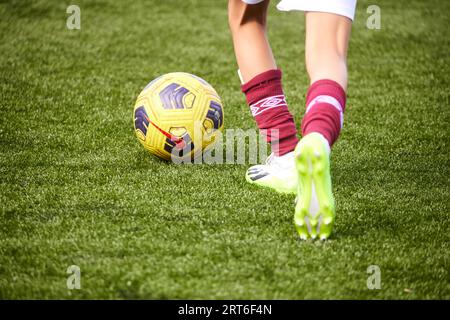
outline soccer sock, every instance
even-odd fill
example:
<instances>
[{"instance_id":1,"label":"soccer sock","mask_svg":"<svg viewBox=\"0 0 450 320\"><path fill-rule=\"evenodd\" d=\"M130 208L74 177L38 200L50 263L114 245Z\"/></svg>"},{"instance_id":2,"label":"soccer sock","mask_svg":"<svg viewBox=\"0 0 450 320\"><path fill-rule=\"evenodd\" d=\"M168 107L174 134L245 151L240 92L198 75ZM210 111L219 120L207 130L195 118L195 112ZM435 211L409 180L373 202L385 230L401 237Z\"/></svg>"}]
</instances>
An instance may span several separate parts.
<instances>
[{"instance_id":1,"label":"soccer sock","mask_svg":"<svg viewBox=\"0 0 450 320\"><path fill-rule=\"evenodd\" d=\"M277 157L293 151L298 141L296 134L297 130L292 116L288 109L285 97L282 89L281 80L282 74L280 69L274 69L262 73L256 76L248 82L242 85L241 89L245 93L248 104L260 130L266 137L266 141L271 144L271 148Z\"/></svg>"},{"instance_id":2,"label":"soccer sock","mask_svg":"<svg viewBox=\"0 0 450 320\"><path fill-rule=\"evenodd\" d=\"M306 99L306 111L302 121L302 135L304 136L312 132L320 133L328 142L330 148L338 137L343 124L343 115L345 110L346 94L343 88L336 82L332 80L323 79L315 82L309 88Z\"/></svg>"}]
</instances>

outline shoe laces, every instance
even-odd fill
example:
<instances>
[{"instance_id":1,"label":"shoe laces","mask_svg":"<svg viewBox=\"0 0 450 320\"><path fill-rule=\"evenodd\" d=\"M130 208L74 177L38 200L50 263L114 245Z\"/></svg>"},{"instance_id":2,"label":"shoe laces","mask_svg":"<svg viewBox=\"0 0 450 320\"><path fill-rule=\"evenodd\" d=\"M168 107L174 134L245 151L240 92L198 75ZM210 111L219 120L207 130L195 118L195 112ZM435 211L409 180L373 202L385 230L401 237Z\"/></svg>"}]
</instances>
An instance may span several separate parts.
<instances>
[{"instance_id":1,"label":"shoe laces","mask_svg":"<svg viewBox=\"0 0 450 320\"><path fill-rule=\"evenodd\" d=\"M267 165L269 165L274 164L272 163L277 161L274 161L275 155L276 154L272 153L266 158L265 163Z\"/></svg>"},{"instance_id":2,"label":"shoe laces","mask_svg":"<svg viewBox=\"0 0 450 320\"><path fill-rule=\"evenodd\" d=\"M277 156L273 153L271 153L267 158L265 162L265 165L276 169L280 169L282 170L286 169L286 165L285 161L282 161L280 157Z\"/></svg>"},{"instance_id":3,"label":"shoe laces","mask_svg":"<svg viewBox=\"0 0 450 320\"><path fill-rule=\"evenodd\" d=\"M280 157L276 156L273 152L267 158L265 162L265 165L275 168L281 169L283 170L290 169L294 166L293 157L292 159L292 163L290 163L291 158L283 158L286 156Z\"/></svg>"}]
</instances>

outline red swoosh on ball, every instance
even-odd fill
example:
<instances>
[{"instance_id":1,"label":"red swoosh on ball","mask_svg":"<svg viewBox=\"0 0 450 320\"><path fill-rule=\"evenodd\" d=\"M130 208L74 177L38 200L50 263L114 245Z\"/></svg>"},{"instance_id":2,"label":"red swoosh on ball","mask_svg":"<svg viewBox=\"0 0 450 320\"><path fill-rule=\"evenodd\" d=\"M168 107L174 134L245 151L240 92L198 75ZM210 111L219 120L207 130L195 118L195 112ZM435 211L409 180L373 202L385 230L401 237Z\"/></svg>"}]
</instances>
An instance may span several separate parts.
<instances>
[{"instance_id":1,"label":"red swoosh on ball","mask_svg":"<svg viewBox=\"0 0 450 320\"><path fill-rule=\"evenodd\" d=\"M180 137L178 137L162 129L150 120L148 116L144 114L145 117L149 123L150 123L158 130L169 139L177 145L174 146L178 149L182 149L186 146L186 142Z\"/></svg>"}]
</instances>

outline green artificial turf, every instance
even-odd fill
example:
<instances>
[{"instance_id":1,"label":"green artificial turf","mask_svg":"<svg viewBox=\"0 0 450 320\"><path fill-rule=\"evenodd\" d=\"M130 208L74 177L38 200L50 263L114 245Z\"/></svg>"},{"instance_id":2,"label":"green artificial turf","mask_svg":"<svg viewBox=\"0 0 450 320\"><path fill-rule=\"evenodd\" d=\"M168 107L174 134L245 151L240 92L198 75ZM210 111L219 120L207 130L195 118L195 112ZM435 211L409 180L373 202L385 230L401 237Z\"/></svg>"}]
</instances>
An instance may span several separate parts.
<instances>
[{"instance_id":1,"label":"green artificial turf","mask_svg":"<svg viewBox=\"0 0 450 320\"><path fill-rule=\"evenodd\" d=\"M137 94L152 78L171 71L185 71L203 77L214 86L224 100L226 128L254 129L254 124L239 85L227 21L226 1L195 0L135 1L116 0L76 1L81 9L81 30L66 29L68 2L53 0L0 0L0 146L0 299L33 298L72 299L97 298L130 299L204 298L293 299L315 298L398 299L450 299L450 215L449 80L450 50L448 1L359 1L349 52L349 91L344 130L332 153L332 173L337 209L335 232L327 242L299 242L292 224L295 197L278 194L246 184L244 177L247 165L175 165L158 160L145 151L134 136L132 111ZM285 92L298 125L301 120L308 81L304 65L304 14L277 12L274 1L270 7L269 34L278 64L283 69ZM366 29L367 5L376 3L381 9L381 30ZM369 290L366 285L369 265L381 267L381 290ZM81 290L69 290L66 284L70 264L81 267Z\"/></svg>"}]
</instances>

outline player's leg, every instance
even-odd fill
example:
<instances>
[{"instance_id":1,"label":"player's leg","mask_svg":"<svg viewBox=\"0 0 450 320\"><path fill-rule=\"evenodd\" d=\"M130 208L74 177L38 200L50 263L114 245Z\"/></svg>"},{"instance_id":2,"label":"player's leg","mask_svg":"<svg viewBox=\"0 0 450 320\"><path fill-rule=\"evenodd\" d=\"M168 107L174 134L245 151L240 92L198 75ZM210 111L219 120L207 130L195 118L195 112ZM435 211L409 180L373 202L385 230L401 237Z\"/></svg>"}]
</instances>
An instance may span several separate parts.
<instances>
[{"instance_id":1,"label":"player's leg","mask_svg":"<svg viewBox=\"0 0 450 320\"><path fill-rule=\"evenodd\" d=\"M306 112L302 122L302 138L295 149L295 155L299 181L298 186L298 196L295 215L295 224L302 239L308 237L325 239L330 235L334 221L335 211L334 199L332 193L330 170L330 148L338 138L343 122L343 116L346 100L347 72L346 57L352 22L348 17L331 13L317 12L306 12L306 61L307 69L310 79L310 87L307 94L306 103Z\"/></svg>"},{"instance_id":2,"label":"player's leg","mask_svg":"<svg viewBox=\"0 0 450 320\"><path fill-rule=\"evenodd\" d=\"M352 22L349 18L339 15L329 13L315 12L308 12L305 14L306 20L306 30L305 51L306 65L311 85L323 79L331 80L337 82L345 91L347 87L347 50L352 26Z\"/></svg>"},{"instance_id":3,"label":"player's leg","mask_svg":"<svg viewBox=\"0 0 450 320\"><path fill-rule=\"evenodd\" d=\"M266 31L267 25L267 11L270 0L260 1L229 0L228 9L229 25L232 36L235 54L243 82L248 82L256 76L265 71L272 70L277 68L275 60L268 40Z\"/></svg>"},{"instance_id":4,"label":"player's leg","mask_svg":"<svg viewBox=\"0 0 450 320\"><path fill-rule=\"evenodd\" d=\"M242 90L245 94L248 103L259 128L266 137L267 141L271 144L273 154L268 159L265 165L252 166L247 172L246 178L249 182L274 189L280 192L288 192L295 193L297 186L297 177L293 155L293 151L298 141L296 136L297 131L293 118L288 109L281 83L281 72L277 67L268 40L266 31L267 25L267 11L269 0L260 1L256 0L229 0L229 23L236 56L243 83Z\"/></svg>"}]
</instances>

